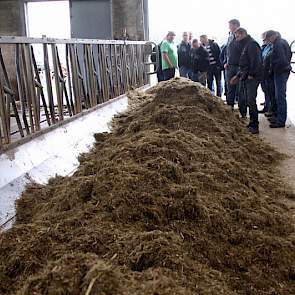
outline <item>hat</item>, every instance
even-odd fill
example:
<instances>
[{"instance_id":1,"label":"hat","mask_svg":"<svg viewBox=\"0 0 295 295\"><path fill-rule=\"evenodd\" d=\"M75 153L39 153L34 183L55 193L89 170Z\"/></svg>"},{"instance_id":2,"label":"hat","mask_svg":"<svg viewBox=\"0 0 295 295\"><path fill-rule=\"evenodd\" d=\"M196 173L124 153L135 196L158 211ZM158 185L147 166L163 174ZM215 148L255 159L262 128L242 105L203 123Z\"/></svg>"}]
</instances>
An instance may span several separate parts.
<instances>
[{"instance_id":1,"label":"hat","mask_svg":"<svg viewBox=\"0 0 295 295\"><path fill-rule=\"evenodd\" d=\"M168 36L176 36L175 32L173 31L169 31L167 35Z\"/></svg>"}]
</instances>

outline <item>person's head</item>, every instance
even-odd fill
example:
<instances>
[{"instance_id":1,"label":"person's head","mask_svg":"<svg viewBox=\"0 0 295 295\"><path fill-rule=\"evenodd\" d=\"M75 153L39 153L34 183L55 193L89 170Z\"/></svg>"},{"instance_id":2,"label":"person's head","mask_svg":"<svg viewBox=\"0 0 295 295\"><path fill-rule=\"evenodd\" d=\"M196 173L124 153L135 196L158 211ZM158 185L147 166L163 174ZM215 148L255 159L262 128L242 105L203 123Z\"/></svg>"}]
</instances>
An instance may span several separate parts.
<instances>
[{"instance_id":1,"label":"person's head","mask_svg":"<svg viewBox=\"0 0 295 295\"><path fill-rule=\"evenodd\" d=\"M207 45L209 43L209 39L208 39L207 35L201 35L200 38L200 42L203 44Z\"/></svg>"},{"instance_id":2,"label":"person's head","mask_svg":"<svg viewBox=\"0 0 295 295\"><path fill-rule=\"evenodd\" d=\"M229 29L231 33L233 33L240 27L240 23L239 20L235 19L233 19L229 21Z\"/></svg>"},{"instance_id":3,"label":"person's head","mask_svg":"<svg viewBox=\"0 0 295 295\"><path fill-rule=\"evenodd\" d=\"M263 32L261 37L262 39L263 45L266 45L270 43L270 40L266 37L267 33L268 32L264 32L264 34Z\"/></svg>"},{"instance_id":4,"label":"person's head","mask_svg":"<svg viewBox=\"0 0 295 295\"><path fill-rule=\"evenodd\" d=\"M173 31L169 31L166 37L166 38L169 42L173 42L174 40L176 35Z\"/></svg>"},{"instance_id":5,"label":"person's head","mask_svg":"<svg viewBox=\"0 0 295 295\"><path fill-rule=\"evenodd\" d=\"M189 41L189 36L188 32L183 32L183 42L188 43Z\"/></svg>"},{"instance_id":6,"label":"person's head","mask_svg":"<svg viewBox=\"0 0 295 295\"><path fill-rule=\"evenodd\" d=\"M240 41L246 38L248 35L247 31L243 28L238 28L234 33L237 41Z\"/></svg>"},{"instance_id":7,"label":"person's head","mask_svg":"<svg viewBox=\"0 0 295 295\"><path fill-rule=\"evenodd\" d=\"M198 39L193 39L192 43L192 47L195 48L199 48L200 47Z\"/></svg>"},{"instance_id":8,"label":"person's head","mask_svg":"<svg viewBox=\"0 0 295 295\"><path fill-rule=\"evenodd\" d=\"M191 42L193 38L193 33L191 32L189 32L189 41Z\"/></svg>"},{"instance_id":9,"label":"person's head","mask_svg":"<svg viewBox=\"0 0 295 295\"><path fill-rule=\"evenodd\" d=\"M280 37L280 33L276 31L272 30L270 30L266 32L266 36L265 36L267 40L268 38L269 42L273 43L278 39L276 38Z\"/></svg>"}]
</instances>

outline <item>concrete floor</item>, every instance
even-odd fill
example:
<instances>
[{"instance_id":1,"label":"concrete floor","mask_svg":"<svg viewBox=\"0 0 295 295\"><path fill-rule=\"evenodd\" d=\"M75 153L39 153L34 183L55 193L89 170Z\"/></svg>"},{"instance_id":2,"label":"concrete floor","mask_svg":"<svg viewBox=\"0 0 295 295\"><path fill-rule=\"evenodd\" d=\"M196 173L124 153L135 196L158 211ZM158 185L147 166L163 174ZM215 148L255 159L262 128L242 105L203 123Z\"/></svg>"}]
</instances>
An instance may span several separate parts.
<instances>
[{"instance_id":1,"label":"concrete floor","mask_svg":"<svg viewBox=\"0 0 295 295\"><path fill-rule=\"evenodd\" d=\"M281 174L287 183L293 188L295 193L295 75L292 74L289 81L288 86L288 115L289 119L287 123L287 127L284 129L269 129L269 123L266 118L262 114L260 117L260 123L261 129L260 136L266 141L276 148L279 151L287 155L288 157L286 160L282 161L279 167ZM293 212L294 220L295 218L295 200L286 200L286 203Z\"/></svg>"}]
</instances>

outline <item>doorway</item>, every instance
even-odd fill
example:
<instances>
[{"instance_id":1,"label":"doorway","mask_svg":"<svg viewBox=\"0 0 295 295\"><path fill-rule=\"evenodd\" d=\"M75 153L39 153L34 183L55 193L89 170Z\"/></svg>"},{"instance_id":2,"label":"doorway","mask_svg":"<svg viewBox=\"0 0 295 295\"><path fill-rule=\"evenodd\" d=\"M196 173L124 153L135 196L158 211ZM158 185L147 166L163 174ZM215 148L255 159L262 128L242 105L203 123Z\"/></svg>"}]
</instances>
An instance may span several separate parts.
<instances>
[{"instance_id":1,"label":"doorway","mask_svg":"<svg viewBox=\"0 0 295 295\"><path fill-rule=\"evenodd\" d=\"M71 38L70 13L69 1L48 1L32 2L28 1L26 4L26 12L27 34L28 37L40 38L45 35L46 37L53 38Z\"/></svg>"}]
</instances>

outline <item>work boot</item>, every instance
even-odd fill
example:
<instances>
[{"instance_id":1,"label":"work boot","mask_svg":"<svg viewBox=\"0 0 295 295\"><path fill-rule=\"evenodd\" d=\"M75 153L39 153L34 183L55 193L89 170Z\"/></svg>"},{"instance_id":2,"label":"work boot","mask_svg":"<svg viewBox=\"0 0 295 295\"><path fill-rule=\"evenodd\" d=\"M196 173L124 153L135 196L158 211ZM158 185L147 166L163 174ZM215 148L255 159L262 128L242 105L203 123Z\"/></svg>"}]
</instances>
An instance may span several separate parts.
<instances>
[{"instance_id":1,"label":"work boot","mask_svg":"<svg viewBox=\"0 0 295 295\"><path fill-rule=\"evenodd\" d=\"M271 128L285 128L285 124L273 123L272 123L268 126Z\"/></svg>"},{"instance_id":2,"label":"work boot","mask_svg":"<svg viewBox=\"0 0 295 295\"><path fill-rule=\"evenodd\" d=\"M275 124L277 121L276 117L271 117L269 119L268 117L268 121L272 124Z\"/></svg>"},{"instance_id":3,"label":"work boot","mask_svg":"<svg viewBox=\"0 0 295 295\"><path fill-rule=\"evenodd\" d=\"M268 112L264 113L264 116L268 118L275 116L273 115L275 114L271 112Z\"/></svg>"},{"instance_id":4,"label":"work boot","mask_svg":"<svg viewBox=\"0 0 295 295\"><path fill-rule=\"evenodd\" d=\"M259 134L259 130L258 127L250 127L252 126L248 127L248 131L252 134Z\"/></svg>"}]
</instances>

